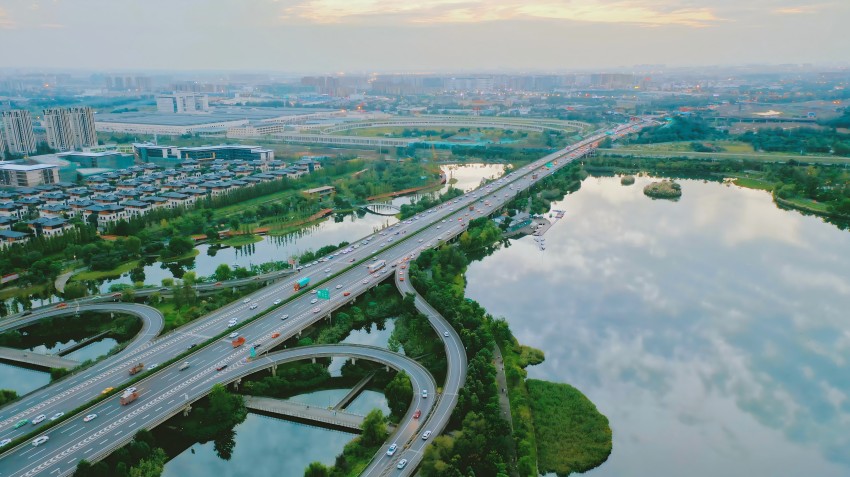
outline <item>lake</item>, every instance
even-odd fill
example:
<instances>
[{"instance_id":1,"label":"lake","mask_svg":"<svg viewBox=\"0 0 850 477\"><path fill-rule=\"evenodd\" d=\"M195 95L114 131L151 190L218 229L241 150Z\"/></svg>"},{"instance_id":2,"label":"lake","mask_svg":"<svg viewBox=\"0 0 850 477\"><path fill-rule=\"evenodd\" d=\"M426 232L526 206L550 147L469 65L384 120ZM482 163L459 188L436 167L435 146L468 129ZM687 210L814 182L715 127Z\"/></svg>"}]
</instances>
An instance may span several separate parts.
<instances>
[{"instance_id":1,"label":"lake","mask_svg":"<svg viewBox=\"0 0 850 477\"><path fill-rule=\"evenodd\" d=\"M545 350L546 362L529 369L529 377L571 383L587 395L610 420L614 438L613 451L607 463L590 473L593 477L651 476L846 476L850 474L850 282L850 235L814 217L777 209L768 193L693 180L680 180L684 196L677 202L653 200L643 195L642 188L653 180L639 176L635 185L621 186L618 178L587 178L578 192L551 206L567 213L545 235L545 252L528 236L469 266L467 296L480 302L492 315L506 317L519 342Z\"/></svg>"},{"instance_id":2,"label":"lake","mask_svg":"<svg viewBox=\"0 0 850 477\"><path fill-rule=\"evenodd\" d=\"M347 214L334 216L306 227L297 232L283 236L273 236L265 237L259 242L244 246L216 249L208 244L198 245L199 254L194 258L174 263L155 262L144 266L145 284L160 285L163 278L181 277L185 271L192 270L199 276L211 276L219 265L226 264L232 267L236 265L247 267L273 261L278 261L329 245L334 245L346 241L352 242L398 221L395 217L381 216L370 214ZM448 165L441 167L447 176L456 180L454 186L464 190L477 187L482 179L498 177L504 172L504 165L472 164ZM107 293L111 284L132 284L128 273L120 277L104 280L99 285L100 292ZM405 204L422 196L422 194L397 198L391 201L395 205ZM447 184L438 191L430 193L443 193L449 189Z\"/></svg>"}]
</instances>

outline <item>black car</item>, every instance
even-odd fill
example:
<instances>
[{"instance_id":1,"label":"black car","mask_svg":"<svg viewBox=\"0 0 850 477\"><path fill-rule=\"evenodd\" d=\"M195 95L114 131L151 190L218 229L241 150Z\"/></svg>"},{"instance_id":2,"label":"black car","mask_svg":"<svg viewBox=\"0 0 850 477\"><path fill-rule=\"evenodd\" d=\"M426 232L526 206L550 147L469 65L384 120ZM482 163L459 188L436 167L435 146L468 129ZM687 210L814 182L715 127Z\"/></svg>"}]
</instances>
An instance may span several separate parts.
<instances>
[{"instance_id":1,"label":"black car","mask_svg":"<svg viewBox=\"0 0 850 477\"><path fill-rule=\"evenodd\" d=\"M228 367L227 363L222 365L216 368L217 371L221 371Z\"/></svg>"},{"instance_id":2,"label":"black car","mask_svg":"<svg viewBox=\"0 0 850 477\"><path fill-rule=\"evenodd\" d=\"M197 344L195 343L191 344L190 344L188 348L189 349L191 349L197 346Z\"/></svg>"}]
</instances>

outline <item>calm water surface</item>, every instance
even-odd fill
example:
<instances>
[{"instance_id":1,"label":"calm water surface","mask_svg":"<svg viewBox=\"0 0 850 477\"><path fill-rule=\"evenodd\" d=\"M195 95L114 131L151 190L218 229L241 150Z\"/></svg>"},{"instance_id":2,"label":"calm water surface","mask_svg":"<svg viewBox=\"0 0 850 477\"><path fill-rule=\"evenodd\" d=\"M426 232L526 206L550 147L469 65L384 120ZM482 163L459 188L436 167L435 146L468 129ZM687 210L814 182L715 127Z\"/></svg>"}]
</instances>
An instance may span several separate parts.
<instances>
[{"instance_id":1,"label":"calm water surface","mask_svg":"<svg viewBox=\"0 0 850 477\"><path fill-rule=\"evenodd\" d=\"M397 222L395 217L381 216L370 214L361 215L349 214L341 217L332 217L295 233L277 237L264 237L262 241L250 245L212 250L208 244L198 245L199 255L191 259L177 263L165 264L158 262L143 267L145 274L145 284L159 285L164 278L181 277L185 271L192 270L199 276L211 276L219 265L223 264L247 267L273 261L278 261L329 245L333 245L346 241L351 242ZM466 190L477 186L483 178L500 177L504 170L504 165L469 164L442 166L448 177L457 179L455 187ZM128 273L120 277L103 281L99 288L103 293L108 292L111 284L132 284ZM391 202L396 205L402 205L420 197L420 195L396 198ZM438 193L445 192L449 187L448 183Z\"/></svg>"},{"instance_id":2,"label":"calm water surface","mask_svg":"<svg viewBox=\"0 0 850 477\"><path fill-rule=\"evenodd\" d=\"M546 248L543 252L529 236L470 266L468 296L481 302L493 315L506 317L520 342L545 350L546 362L529 370L531 377L571 383L585 393L611 421L615 445L609 461L591 474L595 477L648 476L850 476L850 297L850 235L813 217L777 209L767 193L696 181L681 181L684 195L679 202L652 200L641 194L646 178L626 188L615 178L589 178L579 191L552 207L568 213L545 234Z\"/></svg>"},{"instance_id":3,"label":"calm water surface","mask_svg":"<svg viewBox=\"0 0 850 477\"><path fill-rule=\"evenodd\" d=\"M337 454L341 452L345 444L356 436L352 434L333 431L249 413L245 422L236 427L236 445L230 460L225 461L216 456L213 442L202 444L196 444L167 463L162 477L211 476L221 477L276 476L302 476L306 467L312 462L319 461L327 465L332 465Z\"/></svg>"}]
</instances>

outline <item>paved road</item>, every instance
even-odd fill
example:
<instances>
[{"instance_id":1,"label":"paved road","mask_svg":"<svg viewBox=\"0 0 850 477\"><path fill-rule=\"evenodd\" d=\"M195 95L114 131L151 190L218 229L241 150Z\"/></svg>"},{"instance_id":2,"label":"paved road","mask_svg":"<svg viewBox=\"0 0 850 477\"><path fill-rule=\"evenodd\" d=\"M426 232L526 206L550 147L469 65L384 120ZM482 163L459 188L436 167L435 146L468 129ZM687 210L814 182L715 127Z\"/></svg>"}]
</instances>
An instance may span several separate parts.
<instances>
[{"instance_id":1,"label":"paved road","mask_svg":"<svg viewBox=\"0 0 850 477\"><path fill-rule=\"evenodd\" d=\"M436 393L436 385L430 373L416 361L385 349L360 345L326 345L303 347L272 353L252 361L241 359L223 371L217 371L216 367L199 363L191 379L183 380L189 373L179 370L179 363L170 366L153 376L136 384L140 397L134 402L122 407L117 396L90 408L80 415L47 432L50 439L43 447L21 446L14 462L3 462L2 475L67 475L73 472L79 459L100 460L131 438L138 430L155 427L204 396L213 384L231 382L271 366L317 357L346 357L375 361L408 373L414 386ZM412 405L427 411L433 402L414 395ZM161 377L170 377L174 383L165 389L153 389ZM84 423L83 416L96 413L97 419ZM415 432L414 423L409 423L403 432L410 433ZM245 355L238 350L232 354Z\"/></svg>"},{"instance_id":2,"label":"paved road","mask_svg":"<svg viewBox=\"0 0 850 477\"><path fill-rule=\"evenodd\" d=\"M153 342L99 375L92 376L85 387L72 387L62 381L51 387L57 395L0 422L0 439L13 432L8 426L19 418L68 410L96 396L104 386L117 387L129 379L127 370L133 362L143 360L147 364L163 362L179 354L192 344L204 341L227 329L226 321L232 318L240 320L273 306L273 301L298 296L293 300L238 330L249 342L262 341L265 350L274 347L386 278L385 269L371 275L365 267L357 266L330 279L320 287L334 291L329 302L311 303L312 295L303 291L294 293L292 287L295 280L285 280L258 291L241 302L231 304ZM488 214L510 199L517 191L530 185L555 171L538 169L544 164L555 161L553 169L560 168L589 152L593 143L606 137L617 137L637 125L623 125L611 131L610 136L600 133L525 167L486 187L423 213L412 219L370 236L357 243L358 248L347 254L337 251L329 261L304 270L298 277L310 276L314 285L356 262L371 257L384 259L391 264L460 233L470 219ZM113 408L111 418L120 428L113 437L91 447L76 444L94 442L100 434L85 428L73 430L77 440L72 450L49 442L35 453L30 445L22 445L6 451L0 458L0 476L69 475L77 460L101 458L103 454L95 450L106 444L117 446L129 442L136 429L153 427L167 418L169 402L153 410L142 423L132 419L134 406ZM142 391L158 402L163 395L173 396L174 389L187 389L187 403L193 395L207 393L211 384L224 379L209 376L216 367L241 363L248 353L247 345L234 350L227 339L199 349L189 357L191 368L181 373L165 372L174 367L162 369L143 381ZM450 413L450 409L430 415L424 425L442 429ZM381 465L371 465L368 471L383 475L395 470L385 459ZM461 378L443 387L448 399L453 399L462 383ZM416 439L408 451L417 462L426 443ZM483 210L485 197L491 202L491 210ZM407 476L415 468L412 464L401 472ZM478 206L474 211L468 211L468 205ZM3 416L8 416L8 409L2 409ZM407 429L410 424L400 426L400 430ZM532 172L537 174L537 179L531 179Z\"/></svg>"}]
</instances>

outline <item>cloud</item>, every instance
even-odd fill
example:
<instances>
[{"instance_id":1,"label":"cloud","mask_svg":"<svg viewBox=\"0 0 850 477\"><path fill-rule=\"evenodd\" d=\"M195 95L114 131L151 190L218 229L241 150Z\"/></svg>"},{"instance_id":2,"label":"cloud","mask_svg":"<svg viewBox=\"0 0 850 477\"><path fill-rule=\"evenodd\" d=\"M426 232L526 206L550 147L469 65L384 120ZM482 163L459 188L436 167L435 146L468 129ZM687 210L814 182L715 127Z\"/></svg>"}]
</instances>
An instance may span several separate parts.
<instances>
[{"instance_id":1,"label":"cloud","mask_svg":"<svg viewBox=\"0 0 850 477\"><path fill-rule=\"evenodd\" d=\"M626 23L652 26L667 25L682 25L694 27L704 27L720 21L712 9L704 7L659 7L657 3L645 0L543 0L530 3L518 0L429 0L422 2L411 2L404 0L304 0L298 5L285 8L280 18L287 20L299 20L325 24L367 22L399 21L411 24L474 23L489 21L545 19L565 20L595 23Z\"/></svg>"},{"instance_id":2,"label":"cloud","mask_svg":"<svg viewBox=\"0 0 850 477\"><path fill-rule=\"evenodd\" d=\"M15 27L15 23L10 19L8 12L4 9L0 7L0 29L10 29Z\"/></svg>"},{"instance_id":3,"label":"cloud","mask_svg":"<svg viewBox=\"0 0 850 477\"><path fill-rule=\"evenodd\" d=\"M810 14L816 13L829 5L821 4L815 4L813 5L802 5L781 7L773 10L773 13L783 15L787 15Z\"/></svg>"}]
</instances>

